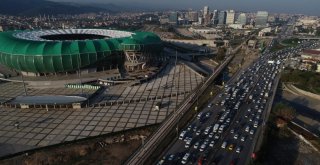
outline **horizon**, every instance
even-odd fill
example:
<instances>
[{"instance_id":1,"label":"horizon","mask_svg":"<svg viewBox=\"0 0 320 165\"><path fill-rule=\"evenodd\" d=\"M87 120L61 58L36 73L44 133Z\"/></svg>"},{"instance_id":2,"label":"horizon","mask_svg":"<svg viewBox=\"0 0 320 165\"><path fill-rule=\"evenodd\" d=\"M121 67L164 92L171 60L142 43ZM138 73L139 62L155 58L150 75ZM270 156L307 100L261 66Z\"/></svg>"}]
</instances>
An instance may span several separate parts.
<instances>
[{"instance_id":1,"label":"horizon","mask_svg":"<svg viewBox=\"0 0 320 165\"><path fill-rule=\"evenodd\" d=\"M233 9L239 11L243 11L252 12L261 10L265 10L272 13L277 13L300 14L311 15L316 16L320 16L320 13L317 6L320 6L320 0L310 0L306 3L305 1L299 0L280 0L282 1L274 0L269 0L261 1L257 2L256 0L243 0L239 1L229 0L204 0L200 1L190 0L176 0L173 2L170 0L153 1L151 2L148 0L119 0L115 1L107 0L51 0L48 1L62 2L85 3L99 3L106 4L111 3L116 5L127 6L132 6L135 8L147 8L151 10L173 10L192 9L197 10L201 9L205 6L209 6L210 10L219 9L217 10Z\"/></svg>"}]
</instances>

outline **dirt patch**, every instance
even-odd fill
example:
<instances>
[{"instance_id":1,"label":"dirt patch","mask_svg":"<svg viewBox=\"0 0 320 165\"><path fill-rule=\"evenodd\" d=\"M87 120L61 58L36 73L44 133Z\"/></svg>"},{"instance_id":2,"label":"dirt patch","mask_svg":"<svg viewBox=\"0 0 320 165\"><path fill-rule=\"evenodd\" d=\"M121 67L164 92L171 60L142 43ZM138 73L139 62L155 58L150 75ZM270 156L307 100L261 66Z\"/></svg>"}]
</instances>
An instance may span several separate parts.
<instances>
[{"instance_id":1,"label":"dirt patch","mask_svg":"<svg viewBox=\"0 0 320 165\"><path fill-rule=\"evenodd\" d=\"M127 160L130 155L140 147L142 143L142 139L144 139L151 135L158 125L153 126L145 127L144 128L122 132L111 135L107 135L95 138L80 141L68 144L62 144L58 146L45 148L35 151L31 151L26 154L22 154L17 156L2 160L0 160L0 165L10 165L14 164L31 165L39 164L50 165L72 164L76 165L99 164L115 165L122 164Z\"/></svg>"}]
</instances>

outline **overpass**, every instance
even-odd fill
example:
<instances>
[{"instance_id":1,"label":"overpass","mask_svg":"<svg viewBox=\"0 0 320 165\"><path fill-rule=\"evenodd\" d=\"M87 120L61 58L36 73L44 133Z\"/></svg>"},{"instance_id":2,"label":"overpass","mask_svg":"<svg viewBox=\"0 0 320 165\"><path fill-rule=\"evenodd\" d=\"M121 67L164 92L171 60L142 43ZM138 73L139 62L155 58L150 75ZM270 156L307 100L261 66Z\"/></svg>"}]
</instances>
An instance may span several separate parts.
<instances>
[{"instance_id":1,"label":"overpass","mask_svg":"<svg viewBox=\"0 0 320 165\"><path fill-rule=\"evenodd\" d=\"M296 35L291 37L296 38L298 38L304 40L320 40L320 36L302 36Z\"/></svg>"}]
</instances>

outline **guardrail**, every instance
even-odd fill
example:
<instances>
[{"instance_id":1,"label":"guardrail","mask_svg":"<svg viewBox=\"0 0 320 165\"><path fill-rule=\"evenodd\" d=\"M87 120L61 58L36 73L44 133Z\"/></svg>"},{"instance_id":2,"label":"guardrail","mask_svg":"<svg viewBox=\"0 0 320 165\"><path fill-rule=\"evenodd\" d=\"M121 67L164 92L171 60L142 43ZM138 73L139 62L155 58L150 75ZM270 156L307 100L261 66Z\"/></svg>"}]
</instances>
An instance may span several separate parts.
<instances>
[{"instance_id":1,"label":"guardrail","mask_svg":"<svg viewBox=\"0 0 320 165\"><path fill-rule=\"evenodd\" d=\"M187 110L189 110L195 101L195 98L199 97L207 88L220 73L225 67L232 59L234 56L232 55L227 58L224 63L223 63L217 68L216 72L209 77L206 81L195 93L191 94L176 112L170 115L160 126L148 139L145 144L138 149L128 160L125 164L132 165L142 165L150 156L154 151L159 143L164 140L167 135L176 125L183 116Z\"/></svg>"}]
</instances>

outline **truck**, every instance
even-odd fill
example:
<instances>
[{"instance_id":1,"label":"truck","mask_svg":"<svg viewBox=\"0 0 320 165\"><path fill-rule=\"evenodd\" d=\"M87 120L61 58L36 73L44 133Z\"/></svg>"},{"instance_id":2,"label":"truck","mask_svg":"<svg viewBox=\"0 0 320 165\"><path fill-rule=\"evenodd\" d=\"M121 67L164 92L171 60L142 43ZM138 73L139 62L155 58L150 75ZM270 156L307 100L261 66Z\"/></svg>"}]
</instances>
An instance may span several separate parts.
<instances>
[{"instance_id":1,"label":"truck","mask_svg":"<svg viewBox=\"0 0 320 165\"><path fill-rule=\"evenodd\" d=\"M219 124L215 124L213 128L213 132L216 133L220 125Z\"/></svg>"}]
</instances>

